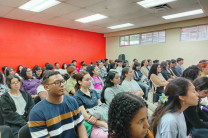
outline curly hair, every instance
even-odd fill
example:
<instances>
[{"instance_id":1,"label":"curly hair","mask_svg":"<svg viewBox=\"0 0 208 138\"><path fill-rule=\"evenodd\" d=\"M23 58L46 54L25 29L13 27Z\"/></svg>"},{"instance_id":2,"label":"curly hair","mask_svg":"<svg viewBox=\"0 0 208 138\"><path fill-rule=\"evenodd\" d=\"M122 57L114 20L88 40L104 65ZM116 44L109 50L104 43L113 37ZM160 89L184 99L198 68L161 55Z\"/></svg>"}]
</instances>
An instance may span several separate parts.
<instances>
[{"instance_id":1,"label":"curly hair","mask_svg":"<svg viewBox=\"0 0 208 138\"><path fill-rule=\"evenodd\" d=\"M139 110L144 107L147 107L147 105L143 100L143 99L132 94L127 92L123 92L118 94L117 94L112 101L109 107L108 119L108 137L111 138L131 138L130 129L131 122L134 117Z\"/></svg>"},{"instance_id":2,"label":"curly hair","mask_svg":"<svg viewBox=\"0 0 208 138\"><path fill-rule=\"evenodd\" d=\"M170 96L168 97L168 101L163 104L160 104L156 109L152 116L151 121L152 122L151 127L150 127L154 135L155 136L157 132L157 127L160 121L160 120L165 113L172 113L176 112L181 109L181 103L179 97L180 96L185 96L187 95L188 87L189 87L191 83L190 80L184 78L180 78L179 76L179 78L172 80L166 87L165 92L164 92L166 96Z\"/></svg>"}]
</instances>

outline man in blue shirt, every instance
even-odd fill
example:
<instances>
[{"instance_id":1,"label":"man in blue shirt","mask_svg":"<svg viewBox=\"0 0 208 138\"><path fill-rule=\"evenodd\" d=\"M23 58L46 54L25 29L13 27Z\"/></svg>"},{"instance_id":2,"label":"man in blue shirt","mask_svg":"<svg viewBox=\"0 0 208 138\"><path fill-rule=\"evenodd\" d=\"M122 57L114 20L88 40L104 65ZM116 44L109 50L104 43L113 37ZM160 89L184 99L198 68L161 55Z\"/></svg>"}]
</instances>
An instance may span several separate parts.
<instances>
[{"instance_id":1,"label":"man in blue shirt","mask_svg":"<svg viewBox=\"0 0 208 138\"><path fill-rule=\"evenodd\" d=\"M177 58L177 60L178 66L177 64L176 68L179 74L179 76L181 76L184 70L184 68L182 66L184 62L184 59L182 58Z\"/></svg>"},{"instance_id":2,"label":"man in blue shirt","mask_svg":"<svg viewBox=\"0 0 208 138\"><path fill-rule=\"evenodd\" d=\"M87 133L85 127L83 123L84 119L79 108L79 106L75 99L73 97L66 95L64 95L65 89L65 81L58 71L54 71L53 72L49 72L43 79L44 88L48 91L48 94L46 98L34 106L30 113L28 125L30 130L30 132L33 138L70 138L68 137L75 138L88 138Z\"/></svg>"}]
</instances>

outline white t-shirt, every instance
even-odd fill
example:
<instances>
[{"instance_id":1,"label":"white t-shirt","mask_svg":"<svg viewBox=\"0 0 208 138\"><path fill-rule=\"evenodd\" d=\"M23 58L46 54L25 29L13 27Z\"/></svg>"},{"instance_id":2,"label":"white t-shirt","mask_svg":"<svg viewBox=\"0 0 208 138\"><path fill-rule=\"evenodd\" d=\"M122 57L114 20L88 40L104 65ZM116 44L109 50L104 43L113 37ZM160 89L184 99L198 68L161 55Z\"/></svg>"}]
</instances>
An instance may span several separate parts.
<instances>
[{"instance_id":1,"label":"white t-shirt","mask_svg":"<svg viewBox=\"0 0 208 138\"><path fill-rule=\"evenodd\" d=\"M135 80L131 79L131 81L124 80L122 83L122 85L123 89L129 92L130 91L136 92L142 89L140 87L138 84Z\"/></svg>"},{"instance_id":2,"label":"white t-shirt","mask_svg":"<svg viewBox=\"0 0 208 138\"><path fill-rule=\"evenodd\" d=\"M23 115L25 112L26 102L21 93L17 96L14 95L9 92L8 92L10 96L13 100L15 104L16 110L16 111L19 115Z\"/></svg>"},{"instance_id":3,"label":"white t-shirt","mask_svg":"<svg viewBox=\"0 0 208 138\"><path fill-rule=\"evenodd\" d=\"M167 113L163 115L157 127L157 132L155 138L187 138L186 133L187 133L187 129L185 120L183 112L181 113L176 112L174 113Z\"/></svg>"},{"instance_id":4,"label":"white t-shirt","mask_svg":"<svg viewBox=\"0 0 208 138\"><path fill-rule=\"evenodd\" d=\"M47 90L45 90L43 85L42 84L38 86L37 89L37 94L38 94L42 91L46 91L47 93Z\"/></svg>"}]
</instances>

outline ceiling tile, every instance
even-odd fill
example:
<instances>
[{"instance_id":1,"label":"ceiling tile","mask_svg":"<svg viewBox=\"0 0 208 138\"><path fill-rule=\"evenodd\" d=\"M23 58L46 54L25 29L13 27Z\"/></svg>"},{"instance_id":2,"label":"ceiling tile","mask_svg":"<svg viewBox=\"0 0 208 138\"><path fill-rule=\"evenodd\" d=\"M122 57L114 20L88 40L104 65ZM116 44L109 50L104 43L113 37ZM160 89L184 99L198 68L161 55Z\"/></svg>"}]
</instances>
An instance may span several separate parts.
<instances>
[{"instance_id":1,"label":"ceiling tile","mask_svg":"<svg viewBox=\"0 0 208 138\"><path fill-rule=\"evenodd\" d=\"M37 13L29 11L18 9L17 8L13 10L4 16L7 18L17 19L20 20L24 20L24 19L29 17Z\"/></svg>"},{"instance_id":2,"label":"ceiling tile","mask_svg":"<svg viewBox=\"0 0 208 138\"><path fill-rule=\"evenodd\" d=\"M43 11L41 12L44 13L51 14L55 16L58 16L66 14L79 9L78 7L73 6L69 4L63 3L61 3L55 6L50 8Z\"/></svg>"},{"instance_id":3,"label":"ceiling tile","mask_svg":"<svg viewBox=\"0 0 208 138\"><path fill-rule=\"evenodd\" d=\"M40 23L46 22L48 20L55 17L54 16L54 15L47 14L43 13L39 14L41 13L36 13L38 14L34 14L33 16L30 16L24 19L26 21L28 21Z\"/></svg>"},{"instance_id":4,"label":"ceiling tile","mask_svg":"<svg viewBox=\"0 0 208 138\"><path fill-rule=\"evenodd\" d=\"M14 8L6 6L0 5L0 16L3 17L4 17L4 15L8 14L8 13L14 9Z\"/></svg>"},{"instance_id":5,"label":"ceiling tile","mask_svg":"<svg viewBox=\"0 0 208 138\"><path fill-rule=\"evenodd\" d=\"M75 5L79 7L83 7L82 8L95 4L100 2L104 0L62 0L65 2L70 4Z\"/></svg>"},{"instance_id":6,"label":"ceiling tile","mask_svg":"<svg viewBox=\"0 0 208 138\"><path fill-rule=\"evenodd\" d=\"M97 13L93 12L92 12L88 10L83 9L79 9L81 10L74 11L70 13L63 16L61 17L64 17L74 20L88 16L95 14Z\"/></svg>"}]
</instances>

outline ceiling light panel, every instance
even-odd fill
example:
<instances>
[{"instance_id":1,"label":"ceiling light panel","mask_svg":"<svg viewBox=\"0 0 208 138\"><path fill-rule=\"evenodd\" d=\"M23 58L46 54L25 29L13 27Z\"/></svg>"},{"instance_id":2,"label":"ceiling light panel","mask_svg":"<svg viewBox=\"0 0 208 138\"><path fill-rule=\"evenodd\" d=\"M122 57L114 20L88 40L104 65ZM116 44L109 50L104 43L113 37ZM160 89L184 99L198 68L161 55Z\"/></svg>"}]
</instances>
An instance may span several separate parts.
<instances>
[{"instance_id":1,"label":"ceiling light panel","mask_svg":"<svg viewBox=\"0 0 208 138\"><path fill-rule=\"evenodd\" d=\"M167 19L165 20L171 19L184 17L189 16L200 14L204 13L202 9L197 9L199 10L194 10L180 13L170 15L164 16L161 17L165 19Z\"/></svg>"},{"instance_id":2,"label":"ceiling light panel","mask_svg":"<svg viewBox=\"0 0 208 138\"><path fill-rule=\"evenodd\" d=\"M94 21L101 20L106 18L108 17L100 14L95 14L90 16L89 16L75 20L75 21L85 23L93 22Z\"/></svg>"},{"instance_id":3,"label":"ceiling light panel","mask_svg":"<svg viewBox=\"0 0 208 138\"><path fill-rule=\"evenodd\" d=\"M138 4L145 8L155 7L156 6L161 5L172 2L176 1L177 0L144 0L136 3Z\"/></svg>"},{"instance_id":4,"label":"ceiling light panel","mask_svg":"<svg viewBox=\"0 0 208 138\"><path fill-rule=\"evenodd\" d=\"M35 12L40 12L44 10L54 6L60 3L62 3L56 0L32 0L19 7L19 9L27 10Z\"/></svg>"},{"instance_id":5,"label":"ceiling light panel","mask_svg":"<svg viewBox=\"0 0 208 138\"><path fill-rule=\"evenodd\" d=\"M134 24L128 23L124 23L126 24L122 24L108 27L106 28L115 29L123 28L127 27L134 26Z\"/></svg>"}]
</instances>

